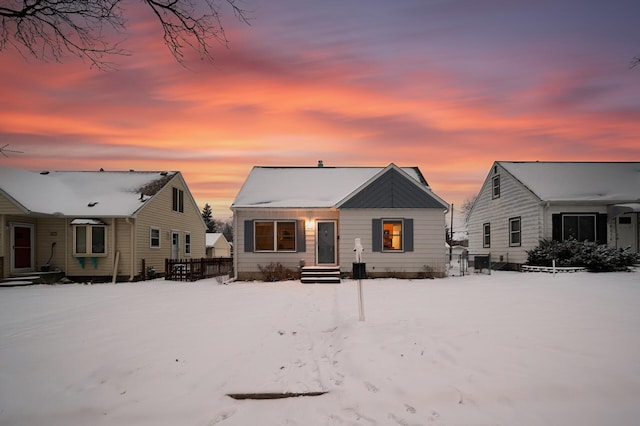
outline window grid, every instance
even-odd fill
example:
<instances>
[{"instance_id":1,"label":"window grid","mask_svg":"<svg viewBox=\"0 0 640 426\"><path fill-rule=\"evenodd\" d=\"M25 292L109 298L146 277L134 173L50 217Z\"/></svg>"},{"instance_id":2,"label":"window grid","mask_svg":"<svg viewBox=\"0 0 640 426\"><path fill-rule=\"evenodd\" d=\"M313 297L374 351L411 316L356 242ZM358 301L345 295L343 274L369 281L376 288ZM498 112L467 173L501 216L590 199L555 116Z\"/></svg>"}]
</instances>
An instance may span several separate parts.
<instances>
[{"instance_id":1,"label":"window grid","mask_svg":"<svg viewBox=\"0 0 640 426\"><path fill-rule=\"evenodd\" d=\"M484 224L483 225L483 247L485 248L489 248L490 246L490 223L486 223Z\"/></svg>"},{"instance_id":2,"label":"window grid","mask_svg":"<svg viewBox=\"0 0 640 426\"><path fill-rule=\"evenodd\" d=\"M155 227L151 227L150 230L150 248L160 248L160 229Z\"/></svg>"},{"instance_id":3,"label":"window grid","mask_svg":"<svg viewBox=\"0 0 640 426\"><path fill-rule=\"evenodd\" d=\"M521 220L520 216L515 218L509 218L509 246L513 247L521 245Z\"/></svg>"},{"instance_id":4,"label":"window grid","mask_svg":"<svg viewBox=\"0 0 640 426\"><path fill-rule=\"evenodd\" d=\"M500 197L501 190L500 179L500 175L497 175L493 177L492 182L492 198L495 199Z\"/></svg>"}]
</instances>

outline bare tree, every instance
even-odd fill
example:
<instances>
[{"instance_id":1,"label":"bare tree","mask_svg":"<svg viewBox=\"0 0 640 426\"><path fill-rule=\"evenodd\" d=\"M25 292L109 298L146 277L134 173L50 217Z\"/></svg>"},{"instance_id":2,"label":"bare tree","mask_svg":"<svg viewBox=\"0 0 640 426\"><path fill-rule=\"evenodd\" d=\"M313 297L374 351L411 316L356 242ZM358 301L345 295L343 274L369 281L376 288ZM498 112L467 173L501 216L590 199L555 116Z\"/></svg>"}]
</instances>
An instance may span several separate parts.
<instances>
[{"instance_id":1,"label":"bare tree","mask_svg":"<svg viewBox=\"0 0 640 426\"><path fill-rule=\"evenodd\" d=\"M630 68L633 68L639 65L640 65L640 56L637 56L633 58L630 63Z\"/></svg>"},{"instance_id":2,"label":"bare tree","mask_svg":"<svg viewBox=\"0 0 640 426\"><path fill-rule=\"evenodd\" d=\"M461 212L462 212L464 216L465 224L468 224L469 218L472 208L475 203L477 196L478 195L473 195L464 200L461 207Z\"/></svg>"},{"instance_id":3,"label":"bare tree","mask_svg":"<svg viewBox=\"0 0 640 426\"><path fill-rule=\"evenodd\" d=\"M30 55L40 60L54 60L60 62L68 55L80 57L100 69L112 68L114 64L109 60L115 55L129 55L130 52L120 47L120 43L110 41L109 32L119 33L126 30L124 0L5 0L0 5L0 52L9 46L13 47L23 55ZM183 63L186 48L191 48L198 52L201 58L211 60L211 43L228 44L221 20L223 4L227 4L239 20L248 24L247 12L239 7L236 0L138 0L146 5L158 21L163 31L163 41L177 62Z\"/></svg>"}]
</instances>

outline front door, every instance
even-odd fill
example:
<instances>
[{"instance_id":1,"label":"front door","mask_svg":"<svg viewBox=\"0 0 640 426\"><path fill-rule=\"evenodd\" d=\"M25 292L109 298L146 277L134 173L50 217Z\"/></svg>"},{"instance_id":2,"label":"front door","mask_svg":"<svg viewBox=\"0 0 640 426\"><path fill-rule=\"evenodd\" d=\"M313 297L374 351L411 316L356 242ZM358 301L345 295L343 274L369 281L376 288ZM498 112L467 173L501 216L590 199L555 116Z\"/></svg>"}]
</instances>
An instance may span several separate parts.
<instances>
[{"instance_id":1,"label":"front door","mask_svg":"<svg viewBox=\"0 0 640 426\"><path fill-rule=\"evenodd\" d=\"M638 231L637 229L638 217L637 213L633 213L629 214L624 214L616 217L616 226L617 248L625 248L630 247L630 250L634 252L638 252Z\"/></svg>"},{"instance_id":2,"label":"front door","mask_svg":"<svg viewBox=\"0 0 640 426\"><path fill-rule=\"evenodd\" d=\"M174 259L179 259L179 233L173 230L171 234L172 238L171 253L171 258Z\"/></svg>"},{"instance_id":3,"label":"front door","mask_svg":"<svg viewBox=\"0 0 640 426\"><path fill-rule=\"evenodd\" d=\"M317 231L316 235L317 243L317 265L334 265L337 263L336 254L336 234L335 230L336 226L336 221L317 221Z\"/></svg>"},{"instance_id":4,"label":"front door","mask_svg":"<svg viewBox=\"0 0 640 426\"><path fill-rule=\"evenodd\" d=\"M11 228L12 260L11 268L13 272L20 272L33 271L34 253L33 254L34 232L34 226L30 224L24 224L12 223Z\"/></svg>"}]
</instances>

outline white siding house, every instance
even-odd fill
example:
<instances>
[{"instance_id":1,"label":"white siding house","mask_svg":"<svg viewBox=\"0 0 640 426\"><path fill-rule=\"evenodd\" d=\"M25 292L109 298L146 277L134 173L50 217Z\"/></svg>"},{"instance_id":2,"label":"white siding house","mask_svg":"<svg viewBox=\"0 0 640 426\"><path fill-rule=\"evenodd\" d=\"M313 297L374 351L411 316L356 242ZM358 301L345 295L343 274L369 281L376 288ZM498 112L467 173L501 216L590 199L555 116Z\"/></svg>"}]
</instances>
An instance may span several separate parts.
<instances>
[{"instance_id":1,"label":"white siding house","mask_svg":"<svg viewBox=\"0 0 640 426\"><path fill-rule=\"evenodd\" d=\"M638 253L640 233L639 219L640 205L640 163L626 162L509 162L499 161L493 164L469 214L468 227L470 256L490 254L492 262L514 267L526 263L528 250L535 248L542 239L563 240L569 238L596 242L619 248L629 247Z\"/></svg>"},{"instance_id":2,"label":"white siding house","mask_svg":"<svg viewBox=\"0 0 640 426\"><path fill-rule=\"evenodd\" d=\"M446 271L445 230L445 214L448 204L433 193L417 167L401 168L393 164L386 167L324 167L320 162L317 167L254 167L231 207L234 214L234 268L238 279L260 279L260 267L276 262L296 272L302 267L332 267L344 274L351 272L354 259L355 238L359 238L365 250L364 255L368 277L387 276L411 277L428 275L444 276Z\"/></svg>"}]
</instances>

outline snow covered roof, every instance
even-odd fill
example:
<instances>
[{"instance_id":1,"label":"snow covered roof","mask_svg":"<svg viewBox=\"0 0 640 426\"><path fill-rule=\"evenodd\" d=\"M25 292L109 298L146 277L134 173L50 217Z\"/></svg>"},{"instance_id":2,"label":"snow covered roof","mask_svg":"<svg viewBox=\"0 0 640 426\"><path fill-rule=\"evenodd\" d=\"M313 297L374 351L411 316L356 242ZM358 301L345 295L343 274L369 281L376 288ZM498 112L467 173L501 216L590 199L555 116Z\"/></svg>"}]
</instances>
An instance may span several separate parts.
<instances>
[{"instance_id":1,"label":"snow covered roof","mask_svg":"<svg viewBox=\"0 0 640 426\"><path fill-rule=\"evenodd\" d=\"M213 247L219 239L223 237L223 233L206 233L206 242L205 240L206 247Z\"/></svg>"},{"instance_id":2,"label":"snow covered roof","mask_svg":"<svg viewBox=\"0 0 640 426\"><path fill-rule=\"evenodd\" d=\"M250 173L232 205L232 208L244 207L275 208L283 207L290 208L324 208L333 207L346 197L369 181L387 167L271 167L255 166ZM400 168L409 176L428 188L427 183L417 167Z\"/></svg>"},{"instance_id":3,"label":"snow covered roof","mask_svg":"<svg viewBox=\"0 0 640 426\"><path fill-rule=\"evenodd\" d=\"M145 201L151 197L179 172L97 171L65 171L37 172L5 167L0 167L0 190L28 212L60 216L97 217L124 217L131 216L143 206Z\"/></svg>"},{"instance_id":4,"label":"snow covered roof","mask_svg":"<svg viewBox=\"0 0 640 426\"><path fill-rule=\"evenodd\" d=\"M588 201L619 202L640 200L640 162L501 162L496 162L517 179L543 201Z\"/></svg>"}]
</instances>

